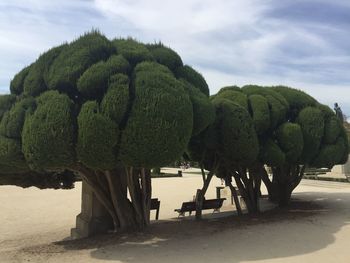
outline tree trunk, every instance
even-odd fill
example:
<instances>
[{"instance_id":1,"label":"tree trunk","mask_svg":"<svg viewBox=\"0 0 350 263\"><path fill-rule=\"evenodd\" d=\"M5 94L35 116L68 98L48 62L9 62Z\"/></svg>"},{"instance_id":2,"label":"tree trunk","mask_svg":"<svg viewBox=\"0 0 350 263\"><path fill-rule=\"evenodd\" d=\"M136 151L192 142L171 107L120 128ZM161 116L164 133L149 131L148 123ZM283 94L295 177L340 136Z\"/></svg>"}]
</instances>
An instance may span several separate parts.
<instances>
[{"instance_id":1,"label":"tree trunk","mask_svg":"<svg viewBox=\"0 0 350 263\"><path fill-rule=\"evenodd\" d=\"M270 183L268 189L269 195L269 199L274 202L279 204L280 207L284 207L288 205L290 201L292 192L299 184L304 174L305 166L293 165L287 165L289 166L277 167L273 168L273 179Z\"/></svg>"},{"instance_id":2,"label":"tree trunk","mask_svg":"<svg viewBox=\"0 0 350 263\"><path fill-rule=\"evenodd\" d=\"M113 221L114 228L114 232L137 229L142 229L150 223L151 189L151 178L149 169L136 169L130 168L125 170L121 168L109 171L93 171L81 164L78 164L70 169L79 173L84 181L90 186L96 197L109 213ZM128 189L130 194L131 202L128 198Z\"/></svg>"},{"instance_id":3,"label":"tree trunk","mask_svg":"<svg viewBox=\"0 0 350 263\"><path fill-rule=\"evenodd\" d=\"M233 175L234 178L237 186L246 205L249 214L253 214L258 212L258 207L256 201L254 197L254 191L251 190L253 189L247 189L252 186L250 186L247 178L245 172L242 171L239 173L234 172Z\"/></svg>"},{"instance_id":4,"label":"tree trunk","mask_svg":"<svg viewBox=\"0 0 350 263\"><path fill-rule=\"evenodd\" d=\"M202 189L198 189L196 195L196 219L199 220L202 218L202 208L205 195L208 188L211 180L213 176L213 172L209 172L206 178L203 176L205 179Z\"/></svg>"},{"instance_id":5,"label":"tree trunk","mask_svg":"<svg viewBox=\"0 0 350 263\"><path fill-rule=\"evenodd\" d=\"M227 182L226 185L229 186L229 187L231 191L231 195L233 196L238 215L242 215L242 211L241 206L239 201L237 192L235 188L232 184L231 182Z\"/></svg>"}]
</instances>

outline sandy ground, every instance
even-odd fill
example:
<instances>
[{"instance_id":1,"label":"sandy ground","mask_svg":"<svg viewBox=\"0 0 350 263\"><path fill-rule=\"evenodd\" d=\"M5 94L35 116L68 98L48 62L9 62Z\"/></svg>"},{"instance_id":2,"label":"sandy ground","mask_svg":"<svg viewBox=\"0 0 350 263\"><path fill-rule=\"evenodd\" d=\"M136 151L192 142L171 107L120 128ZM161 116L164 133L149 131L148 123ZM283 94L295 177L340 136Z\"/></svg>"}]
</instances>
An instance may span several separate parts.
<instances>
[{"instance_id":1,"label":"sandy ground","mask_svg":"<svg viewBox=\"0 0 350 263\"><path fill-rule=\"evenodd\" d=\"M0 186L0 262L194 262L325 262L350 262L350 184L307 180L303 180L293 196L293 201L289 209L282 210L277 209L254 216L237 217L233 212L234 208L227 201L222 213L213 215L207 214L205 220L197 222L188 217L178 219L173 210L180 207L182 202L191 200L197 189L201 187L201 178L195 170L191 169L181 178L157 178L152 180L154 197L158 197L161 201L160 221L153 223L145 232L126 235L104 235L93 238L73 241L69 241L70 229L75 225L75 216L79 213L81 184L77 184L75 190L39 190L35 188L22 189L17 187L7 186ZM220 180L215 179L208 190L207 198L215 197L215 186L220 186Z\"/></svg>"}]
</instances>

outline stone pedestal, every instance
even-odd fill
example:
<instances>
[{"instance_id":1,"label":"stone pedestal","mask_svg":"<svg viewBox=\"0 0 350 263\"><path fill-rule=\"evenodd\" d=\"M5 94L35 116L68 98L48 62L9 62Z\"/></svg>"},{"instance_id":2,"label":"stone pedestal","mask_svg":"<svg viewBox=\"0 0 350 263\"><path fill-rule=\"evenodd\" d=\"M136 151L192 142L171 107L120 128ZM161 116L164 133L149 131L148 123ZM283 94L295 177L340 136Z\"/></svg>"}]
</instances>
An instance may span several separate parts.
<instances>
[{"instance_id":1,"label":"stone pedestal","mask_svg":"<svg viewBox=\"0 0 350 263\"><path fill-rule=\"evenodd\" d=\"M74 239L89 237L97 234L106 233L108 230L113 229L113 223L112 219L106 209L102 205L96 197L91 188L83 180L82 185L82 193L81 212L76 218L76 227L71 230L71 238Z\"/></svg>"}]
</instances>

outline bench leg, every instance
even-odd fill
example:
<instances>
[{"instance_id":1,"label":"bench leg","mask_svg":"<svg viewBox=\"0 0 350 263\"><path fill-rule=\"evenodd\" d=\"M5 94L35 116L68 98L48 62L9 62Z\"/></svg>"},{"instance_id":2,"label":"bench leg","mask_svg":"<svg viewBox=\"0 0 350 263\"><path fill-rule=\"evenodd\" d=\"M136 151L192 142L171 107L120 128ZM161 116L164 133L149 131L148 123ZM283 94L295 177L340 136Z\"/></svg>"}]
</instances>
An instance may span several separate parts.
<instances>
[{"instance_id":1,"label":"bench leg","mask_svg":"<svg viewBox=\"0 0 350 263\"><path fill-rule=\"evenodd\" d=\"M159 208L160 210L159 206L156 211L156 220L158 220L159 216Z\"/></svg>"}]
</instances>

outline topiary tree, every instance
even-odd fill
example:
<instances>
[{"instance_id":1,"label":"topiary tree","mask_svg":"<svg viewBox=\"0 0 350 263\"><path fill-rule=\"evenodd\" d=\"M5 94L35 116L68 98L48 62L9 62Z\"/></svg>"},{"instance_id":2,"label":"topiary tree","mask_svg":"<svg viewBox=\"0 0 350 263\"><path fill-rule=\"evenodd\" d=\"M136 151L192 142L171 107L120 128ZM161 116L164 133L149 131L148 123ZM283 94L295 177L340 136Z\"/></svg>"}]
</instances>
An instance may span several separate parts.
<instances>
[{"instance_id":1,"label":"topiary tree","mask_svg":"<svg viewBox=\"0 0 350 263\"><path fill-rule=\"evenodd\" d=\"M198 135L193 137L189 145L189 151L192 159L199 162L202 167L210 172L205 179L204 185L199 197L203 197L214 174L218 177L225 179L226 185L230 187L235 200L238 211L240 214L240 208L235 190L231 183L233 176L246 204L249 212L253 213L257 211L257 191L261 188L258 179L250 176L247 168L256 160L258 153L258 144L257 135L254 129L253 121L247 110L238 103L233 102L223 96L224 92L220 92L211 98L216 110L216 117L214 123ZM227 94L230 92L225 92L230 98L232 94ZM197 205L200 207L202 201ZM239 98L241 96L234 96Z\"/></svg>"},{"instance_id":2,"label":"topiary tree","mask_svg":"<svg viewBox=\"0 0 350 263\"><path fill-rule=\"evenodd\" d=\"M263 180L267 188L270 200L274 201L283 206L289 202L292 192L302 179L305 167L331 167L336 164L341 164L346 162L348 154L348 143L345 131L335 114L327 107L318 103L314 98L301 91L283 86L267 87L250 85L240 88L234 86L222 88L214 97L214 99L225 99L244 107L252 118L259 143L259 156L249 164L238 169L230 168L230 172L235 176L236 183L243 195L250 193L252 198L246 197L249 211L256 210L252 204L257 204L258 191L260 187L259 181ZM272 180L270 180L266 169L267 165L272 171ZM222 167L217 171L218 175L226 173ZM201 141L206 141L205 136ZM202 149L197 146L197 151ZM249 171L248 176L244 171ZM230 136L236 136L232 132ZM232 161L233 157L227 159ZM239 148L236 147L237 153Z\"/></svg>"},{"instance_id":3,"label":"topiary tree","mask_svg":"<svg viewBox=\"0 0 350 263\"><path fill-rule=\"evenodd\" d=\"M266 186L269 193L270 200L277 202L281 206L287 205L290 199L292 192L300 182L303 176L305 168L309 166L314 167L332 167L336 164L340 164L345 162L348 155L348 143L345 135L344 130L332 111L327 107L318 103L314 98L299 90L277 85L276 87L259 87L259 93L278 93L287 103L284 102L285 107L276 125L272 126L259 136L260 149L259 160L252 169L252 172L260 175ZM271 167L272 173L272 180L269 179L265 166ZM274 115L273 108L269 107L270 119ZM241 88L244 92L245 87Z\"/></svg>"},{"instance_id":4,"label":"topiary tree","mask_svg":"<svg viewBox=\"0 0 350 263\"><path fill-rule=\"evenodd\" d=\"M32 173L40 174L32 184L45 187L42 183L45 177L65 171L72 171L81 176L82 180L90 186L98 199L108 212L113 222L114 230L141 229L150 223L151 184L150 168L163 166L179 158L184 152L191 137L205 129L214 119L214 109L210 102L206 91L202 92L204 86L208 87L201 75L191 68L190 74L177 74L183 67L181 59L174 51L161 45L145 45L132 39L115 39L111 41L97 31L92 31L71 42L52 49L40 56L37 61L17 74L11 82L11 95L0 95L0 179L9 184L24 185L25 176Z\"/></svg>"}]
</instances>

